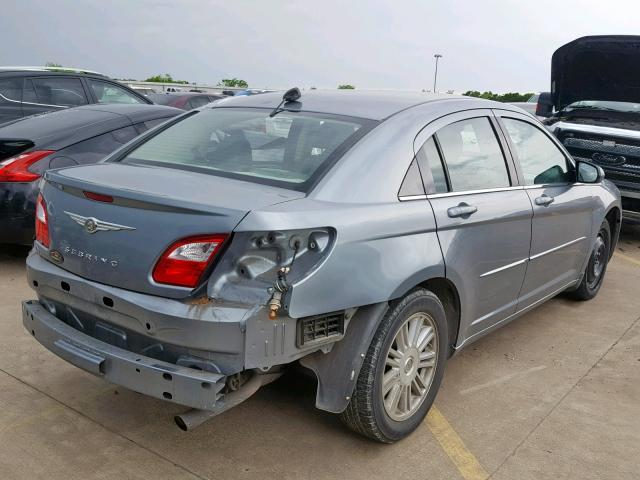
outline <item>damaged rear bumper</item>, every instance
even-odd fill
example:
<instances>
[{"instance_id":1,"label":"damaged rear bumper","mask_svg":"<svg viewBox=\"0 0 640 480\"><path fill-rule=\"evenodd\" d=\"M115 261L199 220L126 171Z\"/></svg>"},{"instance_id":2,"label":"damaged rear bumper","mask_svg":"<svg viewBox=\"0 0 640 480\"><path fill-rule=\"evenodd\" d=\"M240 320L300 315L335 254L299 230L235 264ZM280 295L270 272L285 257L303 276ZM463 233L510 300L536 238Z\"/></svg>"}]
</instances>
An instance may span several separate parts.
<instances>
[{"instance_id":1,"label":"damaged rear bumper","mask_svg":"<svg viewBox=\"0 0 640 480\"><path fill-rule=\"evenodd\" d=\"M61 358L88 372L101 377L113 383L156 398L203 410L213 410L217 408L226 379L225 375L180 366L137 354L111 345L84 334L61 321L44 308L38 301L23 301L22 308L24 326L41 344Z\"/></svg>"}]
</instances>

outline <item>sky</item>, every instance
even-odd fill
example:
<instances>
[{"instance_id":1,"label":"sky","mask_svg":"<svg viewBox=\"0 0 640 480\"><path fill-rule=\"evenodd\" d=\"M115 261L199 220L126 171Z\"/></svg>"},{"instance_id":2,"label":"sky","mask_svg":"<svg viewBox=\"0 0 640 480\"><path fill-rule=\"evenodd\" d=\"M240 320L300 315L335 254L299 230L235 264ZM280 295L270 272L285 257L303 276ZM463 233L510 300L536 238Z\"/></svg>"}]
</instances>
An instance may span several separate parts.
<instances>
[{"instance_id":1,"label":"sky","mask_svg":"<svg viewBox=\"0 0 640 480\"><path fill-rule=\"evenodd\" d=\"M633 34L638 32L639 0L399 0L393 1L371 0L253 0L4 0L0 22L0 65L43 65L48 62L100 71L112 77L140 79L166 72L174 78L213 85L223 78L240 77L256 88L318 87L331 89L346 82L362 89L432 90L435 52L441 54L438 73L438 91L479 90L532 92L549 90L551 55L556 48L580 36L600 34Z\"/></svg>"}]
</instances>

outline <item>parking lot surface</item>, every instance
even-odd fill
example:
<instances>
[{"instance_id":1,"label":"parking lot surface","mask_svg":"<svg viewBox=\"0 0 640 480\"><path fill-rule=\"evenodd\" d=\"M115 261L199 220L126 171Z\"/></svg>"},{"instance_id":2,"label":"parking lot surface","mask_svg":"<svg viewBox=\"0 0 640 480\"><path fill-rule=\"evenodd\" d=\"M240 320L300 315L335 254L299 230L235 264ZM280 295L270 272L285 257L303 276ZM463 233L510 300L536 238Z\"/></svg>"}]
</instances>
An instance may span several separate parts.
<instances>
[{"instance_id":1,"label":"parking lot surface","mask_svg":"<svg viewBox=\"0 0 640 480\"><path fill-rule=\"evenodd\" d=\"M427 420L406 440L391 446L379 445L348 432L333 415L314 409L314 383L299 375L288 376L258 392L253 398L187 434L177 429L171 418L183 408L110 385L68 364L42 348L22 327L19 301L36 297L26 284L23 249L0 247L0 476L4 479L91 479L96 478L149 479L220 479L224 478L303 479L431 478L436 479L638 479L640 475L640 226L625 226L618 249L610 264L604 285L595 301L580 303L558 297L475 343L450 360L441 391Z\"/></svg>"}]
</instances>

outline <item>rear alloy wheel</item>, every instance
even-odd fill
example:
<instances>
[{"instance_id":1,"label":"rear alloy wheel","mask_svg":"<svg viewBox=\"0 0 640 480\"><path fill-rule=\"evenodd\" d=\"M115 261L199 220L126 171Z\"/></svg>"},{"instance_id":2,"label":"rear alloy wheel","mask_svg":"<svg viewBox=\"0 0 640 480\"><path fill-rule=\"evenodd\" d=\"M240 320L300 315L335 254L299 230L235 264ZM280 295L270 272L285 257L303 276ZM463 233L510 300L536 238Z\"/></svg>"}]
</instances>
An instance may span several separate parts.
<instances>
[{"instance_id":1,"label":"rear alloy wheel","mask_svg":"<svg viewBox=\"0 0 640 480\"><path fill-rule=\"evenodd\" d=\"M596 296L602 284L610 255L610 241L611 237L609 223L605 220L602 224L594 243L584 275L577 289L569 293L573 298L580 300L590 300Z\"/></svg>"},{"instance_id":2,"label":"rear alloy wheel","mask_svg":"<svg viewBox=\"0 0 640 480\"><path fill-rule=\"evenodd\" d=\"M409 435L423 420L432 404L442 379L447 355L448 326L442 302L432 293L423 289L413 291L392 305L379 326L367 353L352 397L347 408L341 415L343 422L353 430L368 437L384 443L392 443Z\"/></svg>"},{"instance_id":3,"label":"rear alloy wheel","mask_svg":"<svg viewBox=\"0 0 640 480\"><path fill-rule=\"evenodd\" d=\"M438 347L437 343L435 323L431 316L424 312L417 312L409 317L398 331L387 353L385 370L382 381L382 392L385 411L390 418L396 421L403 421L415 413L424 401L431 385L436 368Z\"/></svg>"}]
</instances>

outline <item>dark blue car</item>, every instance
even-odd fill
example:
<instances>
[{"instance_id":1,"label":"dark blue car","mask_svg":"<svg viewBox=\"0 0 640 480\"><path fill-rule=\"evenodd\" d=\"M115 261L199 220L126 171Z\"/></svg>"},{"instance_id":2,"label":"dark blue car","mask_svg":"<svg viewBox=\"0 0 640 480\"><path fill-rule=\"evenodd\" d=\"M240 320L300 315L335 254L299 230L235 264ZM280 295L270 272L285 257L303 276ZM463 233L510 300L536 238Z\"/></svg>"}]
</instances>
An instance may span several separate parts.
<instances>
[{"instance_id":1,"label":"dark blue car","mask_svg":"<svg viewBox=\"0 0 640 480\"><path fill-rule=\"evenodd\" d=\"M110 105L90 105L23 118L0 126L0 243L32 244L34 236L34 214L40 176L49 169L97 162L132 139L166 120L184 112L176 108L142 104L135 105L114 104Z\"/></svg>"}]
</instances>

